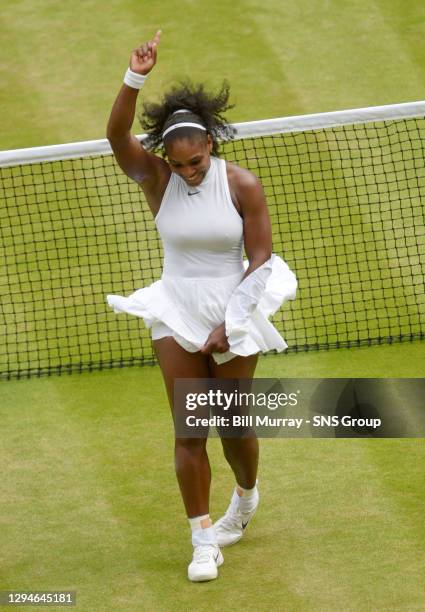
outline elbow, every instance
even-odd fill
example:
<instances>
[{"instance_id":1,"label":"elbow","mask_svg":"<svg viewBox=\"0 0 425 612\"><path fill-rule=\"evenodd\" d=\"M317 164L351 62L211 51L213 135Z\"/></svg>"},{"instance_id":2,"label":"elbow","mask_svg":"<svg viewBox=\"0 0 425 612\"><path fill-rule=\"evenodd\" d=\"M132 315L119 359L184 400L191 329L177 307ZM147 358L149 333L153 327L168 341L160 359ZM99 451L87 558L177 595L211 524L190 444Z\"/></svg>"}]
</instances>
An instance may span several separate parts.
<instances>
[{"instance_id":1,"label":"elbow","mask_svg":"<svg viewBox=\"0 0 425 612\"><path fill-rule=\"evenodd\" d=\"M112 142L114 139L114 135L113 131L109 128L109 124L106 131L106 137L107 139L110 143L112 146Z\"/></svg>"},{"instance_id":2,"label":"elbow","mask_svg":"<svg viewBox=\"0 0 425 612\"><path fill-rule=\"evenodd\" d=\"M111 145L118 140L118 136L108 125L106 133L106 137L108 141L109 141Z\"/></svg>"},{"instance_id":3,"label":"elbow","mask_svg":"<svg viewBox=\"0 0 425 612\"><path fill-rule=\"evenodd\" d=\"M118 142L128 138L130 132L125 130L119 129L115 126L109 121L107 125L106 133L106 137L112 146L112 142Z\"/></svg>"},{"instance_id":4,"label":"elbow","mask_svg":"<svg viewBox=\"0 0 425 612\"><path fill-rule=\"evenodd\" d=\"M124 148L128 140L129 134L125 133L118 134L110 130L107 130L106 137L114 153L118 152Z\"/></svg>"},{"instance_id":5,"label":"elbow","mask_svg":"<svg viewBox=\"0 0 425 612\"><path fill-rule=\"evenodd\" d=\"M255 253L248 257L249 266L250 272L258 268L267 262L271 258L272 254L272 249L262 249L255 252Z\"/></svg>"},{"instance_id":6,"label":"elbow","mask_svg":"<svg viewBox=\"0 0 425 612\"><path fill-rule=\"evenodd\" d=\"M111 123L111 120L109 119L106 129L106 137L110 142L112 138L113 140L114 132L113 127Z\"/></svg>"},{"instance_id":7,"label":"elbow","mask_svg":"<svg viewBox=\"0 0 425 612\"><path fill-rule=\"evenodd\" d=\"M262 265L270 259L272 255L272 251L271 247L263 247L265 248L258 249L254 254L252 258L253 262L258 265Z\"/></svg>"}]
</instances>

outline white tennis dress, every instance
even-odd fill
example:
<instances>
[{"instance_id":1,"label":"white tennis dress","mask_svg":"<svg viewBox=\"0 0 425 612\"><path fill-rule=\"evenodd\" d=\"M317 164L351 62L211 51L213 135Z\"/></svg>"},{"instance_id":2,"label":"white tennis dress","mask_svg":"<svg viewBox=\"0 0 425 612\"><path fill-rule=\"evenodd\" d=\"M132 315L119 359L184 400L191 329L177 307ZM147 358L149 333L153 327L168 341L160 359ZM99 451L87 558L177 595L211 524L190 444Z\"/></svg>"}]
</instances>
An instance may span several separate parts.
<instances>
[{"instance_id":1,"label":"white tennis dress","mask_svg":"<svg viewBox=\"0 0 425 612\"><path fill-rule=\"evenodd\" d=\"M225 321L230 350L225 353L212 353L216 363L223 363L238 355L245 356L271 350L282 351L288 346L268 318L288 299L294 299L297 287L296 277L283 260L275 255L240 282L249 263L243 261L243 222L232 201L229 189L225 161L212 156L210 166L200 186L190 187L177 173L172 173L155 221L164 246L163 274L160 280L147 287L139 289L127 297L107 294L107 301L116 313L126 313L144 318L145 326L152 329L153 339L171 335L188 352L199 351L212 331Z\"/></svg>"}]
</instances>

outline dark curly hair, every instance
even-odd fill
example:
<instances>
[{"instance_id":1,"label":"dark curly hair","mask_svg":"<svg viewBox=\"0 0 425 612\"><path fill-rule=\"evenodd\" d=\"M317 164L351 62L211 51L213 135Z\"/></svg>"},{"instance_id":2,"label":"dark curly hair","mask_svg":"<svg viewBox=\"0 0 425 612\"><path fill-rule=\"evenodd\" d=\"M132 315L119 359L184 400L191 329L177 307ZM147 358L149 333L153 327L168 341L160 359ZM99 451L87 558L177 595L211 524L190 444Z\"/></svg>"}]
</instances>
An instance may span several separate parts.
<instances>
[{"instance_id":1,"label":"dark curly hair","mask_svg":"<svg viewBox=\"0 0 425 612\"><path fill-rule=\"evenodd\" d=\"M233 138L235 130L222 115L235 105L228 104L230 87L227 81L223 81L221 88L216 94L205 91L203 84L192 84L189 80L180 82L164 95L160 103L143 102L143 113L138 116L141 125L148 135L143 145L148 149L154 151L163 148L162 134L167 121L176 110L187 109L199 117L213 141L212 155L219 155L219 145L218 140L229 140Z\"/></svg>"}]
</instances>

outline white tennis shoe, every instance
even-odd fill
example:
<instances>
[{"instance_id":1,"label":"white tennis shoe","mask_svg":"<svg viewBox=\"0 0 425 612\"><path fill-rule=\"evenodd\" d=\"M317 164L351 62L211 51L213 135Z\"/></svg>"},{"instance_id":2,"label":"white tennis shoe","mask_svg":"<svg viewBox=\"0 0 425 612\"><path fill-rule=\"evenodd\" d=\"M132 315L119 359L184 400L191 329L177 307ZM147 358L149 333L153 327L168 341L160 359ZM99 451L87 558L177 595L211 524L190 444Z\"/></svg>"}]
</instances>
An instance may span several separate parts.
<instances>
[{"instance_id":1,"label":"white tennis shoe","mask_svg":"<svg viewBox=\"0 0 425 612\"><path fill-rule=\"evenodd\" d=\"M206 544L202 544L194 547L193 559L188 568L188 576L189 580L196 582L206 581L216 579L218 576L218 567L222 565L224 560L218 545Z\"/></svg>"},{"instance_id":2,"label":"white tennis shoe","mask_svg":"<svg viewBox=\"0 0 425 612\"><path fill-rule=\"evenodd\" d=\"M255 489L253 500L253 509L249 512L245 513L241 512L239 499L241 499L235 489L230 504L224 516L219 519L214 525L215 534L217 538L217 542L220 547L228 546L236 543L241 539L248 524L255 513L259 502L259 494L257 489Z\"/></svg>"}]
</instances>

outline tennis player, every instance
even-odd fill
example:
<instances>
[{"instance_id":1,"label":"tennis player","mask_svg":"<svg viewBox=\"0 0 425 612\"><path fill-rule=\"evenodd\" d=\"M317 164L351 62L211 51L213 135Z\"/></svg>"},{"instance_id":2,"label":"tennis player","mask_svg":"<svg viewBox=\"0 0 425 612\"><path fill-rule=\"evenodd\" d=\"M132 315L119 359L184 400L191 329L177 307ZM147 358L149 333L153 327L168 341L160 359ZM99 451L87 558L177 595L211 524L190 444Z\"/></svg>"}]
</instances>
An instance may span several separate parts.
<instances>
[{"instance_id":1,"label":"tennis player","mask_svg":"<svg viewBox=\"0 0 425 612\"><path fill-rule=\"evenodd\" d=\"M225 83L217 95L208 94L202 85L183 84L170 90L160 103L144 103L141 124L149 135L143 146L131 133L138 93L156 63L161 32L132 52L129 66L109 119L107 135L117 161L124 173L139 184L144 193L163 243L164 255L162 279L127 296L107 295L107 302L117 312L142 317L152 333L153 344L164 379L170 404L173 411L173 383L176 378L253 378L259 352L286 349L286 343L268 319L286 299L294 299L297 285L295 277L283 260L272 254L271 227L262 185L255 175L243 168L219 158L218 139L230 138L234 132L222 117L228 107L229 88ZM177 477L192 533L193 557L188 569L188 578L193 581L204 581L216 578L223 558L220 548L238 542L257 508L259 497L257 488L258 440L253 435L236 439L222 438L224 454L235 476L236 485L226 514L213 526L209 515L210 467L204 438L175 438L175 464ZM157 149L165 153L165 158L153 154ZM243 247L249 260L244 265Z\"/></svg>"}]
</instances>

